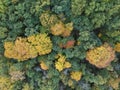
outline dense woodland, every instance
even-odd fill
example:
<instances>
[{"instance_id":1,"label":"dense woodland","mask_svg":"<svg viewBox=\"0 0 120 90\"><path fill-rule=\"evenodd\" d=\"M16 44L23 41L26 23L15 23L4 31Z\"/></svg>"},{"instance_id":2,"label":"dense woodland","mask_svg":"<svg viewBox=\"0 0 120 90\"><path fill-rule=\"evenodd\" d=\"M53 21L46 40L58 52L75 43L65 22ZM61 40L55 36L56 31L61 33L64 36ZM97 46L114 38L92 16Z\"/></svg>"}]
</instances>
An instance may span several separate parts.
<instances>
[{"instance_id":1,"label":"dense woodland","mask_svg":"<svg viewBox=\"0 0 120 90\"><path fill-rule=\"evenodd\" d=\"M120 0L0 0L0 90L120 90Z\"/></svg>"}]
</instances>

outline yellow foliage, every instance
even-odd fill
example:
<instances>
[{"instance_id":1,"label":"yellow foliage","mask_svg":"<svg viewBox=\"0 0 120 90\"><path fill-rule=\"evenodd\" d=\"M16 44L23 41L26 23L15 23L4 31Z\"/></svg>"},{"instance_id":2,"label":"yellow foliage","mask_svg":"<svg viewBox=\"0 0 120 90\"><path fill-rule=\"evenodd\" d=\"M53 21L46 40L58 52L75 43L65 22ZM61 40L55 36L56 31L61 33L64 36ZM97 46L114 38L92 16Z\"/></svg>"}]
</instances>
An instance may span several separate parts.
<instances>
[{"instance_id":1,"label":"yellow foliage","mask_svg":"<svg viewBox=\"0 0 120 90\"><path fill-rule=\"evenodd\" d=\"M120 78L116 78L118 79L110 79L109 81L109 85L115 89L116 90L120 89L119 88L120 80Z\"/></svg>"},{"instance_id":2,"label":"yellow foliage","mask_svg":"<svg viewBox=\"0 0 120 90\"><path fill-rule=\"evenodd\" d=\"M101 37L102 35L102 33L100 33L99 32L98 37Z\"/></svg>"},{"instance_id":3,"label":"yellow foliage","mask_svg":"<svg viewBox=\"0 0 120 90\"><path fill-rule=\"evenodd\" d=\"M73 29L73 23L69 23L65 25L66 24L64 24L60 21L61 22L54 24L56 25L51 26L51 28L50 29L52 34L55 35L60 35L64 37L70 36L71 32Z\"/></svg>"},{"instance_id":4,"label":"yellow foliage","mask_svg":"<svg viewBox=\"0 0 120 90\"><path fill-rule=\"evenodd\" d=\"M65 69L66 68L70 68L71 66L71 64L70 63L66 61L64 64Z\"/></svg>"},{"instance_id":5,"label":"yellow foliage","mask_svg":"<svg viewBox=\"0 0 120 90\"><path fill-rule=\"evenodd\" d=\"M80 45L82 43L79 41L77 41L77 45Z\"/></svg>"},{"instance_id":6,"label":"yellow foliage","mask_svg":"<svg viewBox=\"0 0 120 90\"><path fill-rule=\"evenodd\" d=\"M13 47L14 43L12 42L5 42L4 45L4 47L6 50L4 53L5 56L9 58L14 57L14 53L13 55L14 51L13 48L14 50L14 45Z\"/></svg>"},{"instance_id":7,"label":"yellow foliage","mask_svg":"<svg viewBox=\"0 0 120 90\"><path fill-rule=\"evenodd\" d=\"M29 58L33 58L37 57L38 53L40 55L44 55L50 53L52 48L52 43L50 39L47 35L48 34L39 34L37 35L30 36L27 38L17 38L15 42L14 43L12 42L5 42L4 45L5 50L4 55L9 58L13 58L19 60L19 61L23 61L29 59Z\"/></svg>"},{"instance_id":8,"label":"yellow foliage","mask_svg":"<svg viewBox=\"0 0 120 90\"><path fill-rule=\"evenodd\" d=\"M47 65L46 66L45 62L41 61L40 65L43 70L48 70L49 69Z\"/></svg>"},{"instance_id":9,"label":"yellow foliage","mask_svg":"<svg viewBox=\"0 0 120 90\"><path fill-rule=\"evenodd\" d=\"M72 31L73 29L73 23L71 22L72 23L67 23L65 26L67 30Z\"/></svg>"},{"instance_id":10,"label":"yellow foliage","mask_svg":"<svg viewBox=\"0 0 120 90\"><path fill-rule=\"evenodd\" d=\"M120 43L118 43L116 44L114 49L116 50L114 51L120 52Z\"/></svg>"},{"instance_id":11,"label":"yellow foliage","mask_svg":"<svg viewBox=\"0 0 120 90\"><path fill-rule=\"evenodd\" d=\"M71 74L71 78L77 81L79 81L81 79L82 73L83 72L77 71L72 71Z\"/></svg>"},{"instance_id":12,"label":"yellow foliage","mask_svg":"<svg viewBox=\"0 0 120 90\"><path fill-rule=\"evenodd\" d=\"M18 71L12 71L9 73L11 77L11 82L17 81L20 80L24 80L25 79L24 72Z\"/></svg>"},{"instance_id":13,"label":"yellow foliage","mask_svg":"<svg viewBox=\"0 0 120 90\"><path fill-rule=\"evenodd\" d=\"M51 26L51 28L50 29L52 34L55 35L61 35L65 30L64 24L61 22L57 23L55 25Z\"/></svg>"},{"instance_id":14,"label":"yellow foliage","mask_svg":"<svg viewBox=\"0 0 120 90\"><path fill-rule=\"evenodd\" d=\"M55 64L56 70L57 68L59 72L66 68L70 68L71 66L71 64L70 63L66 61L66 57L60 54L57 56L59 56L58 59L57 63L56 61Z\"/></svg>"},{"instance_id":15,"label":"yellow foliage","mask_svg":"<svg viewBox=\"0 0 120 90\"><path fill-rule=\"evenodd\" d=\"M56 15L50 14L49 12L45 12L41 14L40 19L41 24L46 27L50 27L55 24L55 23L59 21Z\"/></svg>"},{"instance_id":16,"label":"yellow foliage","mask_svg":"<svg viewBox=\"0 0 120 90\"><path fill-rule=\"evenodd\" d=\"M38 34L40 35L35 35L28 37L28 41L30 42L33 47L34 45L34 48L38 51L36 52L40 55L44 55L50 53L52 48L52 43L50 39L47 35L48 34Z\"/></svg>"},{"instance_id":17,"label":"yellow foliage","mask_svg":"<svg viewBox=\"0 0 120 90\"><path fill-rule=\"evenodd\" d=\"M71 86L69 87L74 88L74 84L73 80L69 79L68 82L68 86Z\"/></svg>"},{"instance_id":18,"label":"yellow foliage","mask_svg":"<svg viewBox=\"0 0 120 90\"><path fill-rule=\"evenodd\" d=\"M22 90L33 90L29 84L27 83L25 83L24 88L23 86Z\"/></svg>"},{"instance_id":19,"label":"yellow foliage","mask_svg":"<svg viewBox=\"0 0 120 90\"><path fill-rule=\"evenodd\" d=\"M73 23L71 22L72 23L67 23L65 26L65 30L63 31L62 36L65 37L70 36L71 33L73 29Z\"/></svg>"},{"instance_id":20,"label":"yellow foliage","mask_svg":"<svg viewBox=\"0 0 120 90\"><path fill-rule=\"evenodd\" d=\"M14 48L14 55L16 56L14 56L16 59L23 60L30 58L35 58L37 55L37 51L36 53L35 48L34 50L30 43L27 42L27 38L19 38L15 41ZM34 52L35 52L35 53L34 54Z\"/></svg>"},{"instance_id":21,"label":"yellow foliage","mask_svg":"<svg viewBox=\"0 0 120 90\"><path fill-rule=\"evenodd\" d=\"M114 60L115 56L115 52L111 46L109 46L106 42L105 44L101 45L103 46L97 47L88 51L87 52L86 60L90 61L88 62L94 65L99 68L104 68L108 66L111 62L112 61Z\"/></svg>"},{"instance_id":22,"label":"yellow foliage","mask_svg":"<svg viewBox=\"0 0 120 90\"><path fill-rule=\"evenodd\" d=\"M60 35L64 37L70 36L71 32L73 29L73 23L69 23L65 24L59 19L58 18L56 15L52 14L49 12L46 12L42 13L39 19L40 19L41 24L45 27L49 27L52 34L55 35Z\"/></svg>"},{"instance_id":23,"label":"yellow foliage","mask_svg":"<svg viewBox=\"0 0 120 90\"><path fill-rule=\"evenodd\" d=\"M12 86L12 83L11 83L9 78L8 77L0 76L0 90L11 90Z\"/></svg>"},{"instance_id":24,"label":"yellow foliage","mask_svg":"<svg viewBox=\"0 0 120 90\"><path fill-rule=\"evenodd\" d=\"M11 0L12 3L15 3L19 1L20 0Z\"/></svg>"},{"instance_id":25,"label":"yellow foliage","mask_svg":"<svg viewBox=\"0 0 120 90\"><path fill-rule=\"evenodd\" d=\"M26 60L29 58L33 58L37 56L37 52L33 53L35 52L32 52L36 50L33 50L33 47L31 47L30 43L28 43L26 38L19 38L17 39L16 39L15 43L11 42L5 42L4 46L5 50L4 55L9 58L12 58L17 59L21 61Z\"/></svg>"}]
</instances>

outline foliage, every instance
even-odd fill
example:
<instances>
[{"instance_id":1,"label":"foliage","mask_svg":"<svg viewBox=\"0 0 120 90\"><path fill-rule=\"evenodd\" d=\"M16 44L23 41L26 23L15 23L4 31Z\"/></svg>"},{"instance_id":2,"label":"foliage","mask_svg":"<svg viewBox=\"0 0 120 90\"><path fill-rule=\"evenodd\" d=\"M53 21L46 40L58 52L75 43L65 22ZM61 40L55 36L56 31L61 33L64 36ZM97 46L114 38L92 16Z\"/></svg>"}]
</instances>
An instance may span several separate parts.
<instances>
[{"instance_id":1,"label":"foliage","mask_svg":"<svg viewBox=\"0 0 120 90\"><path fill-rule=\"evenodd\" d=\"M24 77L24 72L16 71L12 71L9 73L11 77L11 81L14 82L15 81L22 80L26 77Z\"/></svg>"},{"instance_id":2,"label":"foliage","mask_svg":"<svg viewBox=\"0 0 120 90\"><path fill-rule=\"evenodd\" d=\"M120 78L115 78L117 79L113 79L109 80L109 82L110 86L111 86L116 90L120 89L119 88Z\"/></svg>"},{"instance_id":3,"label":"foliage","mask_svg":"<svg viewBox=\"0 0 120 90\"><path fill-rule=\"evenodd\" d=\"M55 62L55 66L57 70L58 68L58 71L61 71L66 68L70 68L71 66L71 64L70 63L66 61L66 57L60 54L57 56L58 60L59 61Z\"/></svg>"},{"instance_id":4,"label":"foliage","mask_svg":"<svg viewBox=\"0 0 120 90\"><path fill-rule=\"evenodd\" d=\"M64 37L66 37L70 36L71 32L73 29L73 23L68 23L64 25L62 22L58 22L60 23L56 23L55 25L51 26L51 28L50 29L52 34L55 35L60 35Z\"/></svg>"},{"instance_id":5,"label":"foliage","mask_svg":"<svg viewBox=\"0 0 120 90\"><path fill-rule=\"evenodd\" d=\"M41 61L40 65L43 70L48 70L49 69L47 65L46 66L45 62Z\"/></svg>"},{"instance_id":6,"label":"foliage","mask_svg":"<svg viewBox=\"0 0 120 90\"><path fill-rule=\"evenodd\" d=\"M9 78L2 76L0 76L0 89L2 90L6 90L11 89L11 85L12 86Z\"/></svg>"},{"instance_id":7,"label":"foliage","mask_svg":"<svg viewBox=\"0 0 120 90\"><path fill-rule=\"evenodd\" d=\"M0 13L5 13L7 9L8 0L3 0L5 1L1 0L0 1Z\"/></svg>"},{"instance_id":8,"label":"foliage","mask_svg":"<svg viewBox=\"0 0 120 90\"><path fill-rule=\"evenodd\" d=\"M115 46L115 51L120 52L120 43L117 43Z\"/></svg>"},{"instance_id":9,"label":"foliage","mask_svg":"<svg viewBox=\"0 0 120 90\"><path fill-rule=\"evenodd\" d=\"M86 0L82 1L84 0L75 0L71 2L72 13L75 15L81 15L81 14L83 11L86 5Z\"/></svg>"},{"instance_id":10,"label":"foliage","mask_svg":"<svg viewBox=\"0 0 120 90\"><path fill-rule=\"evenodd\" d=\"M105 44L99 47L92 49L88 51L87 50L87 54L86 59L92 64L99 68L104 68L110 64L111 62L112 61L113 61L115 57L115 53L111 47L106 43Z\"/></svg>"},{"instance_id":11,"label":"foliage","mask_svg":"<svg viewBox=\"0 0 120 90\"><path fill-rule=\"evenodd\" d=\"M81 79L82 73L77 71L73 72L71 72L71 78L77 81Z\"/></svg>"},{"instance_id":12,"label":"foliage","mask_svg":"<svg viewBox=\"0 0 120 90\"><path fill-rule=\"evenodd\" d=\"M45 12L43 13L42 13L40 17L40 21L42 25L43 26L47 27L51 27L53 25L57 22L58 22L58 17L57 16L52 14L49 12Z\"/></svg>"},{"instance_id":13,"label":"foliage","mask_svg":"<svg viewBox=\"0 0 120 90\"><path fill-rule=\"evenodd\" d=\"M0 62L0 90L119 90L120 88L120 0L0 0Z\"/></svg>"},{"instance_id":14,"label":"foliage","mask_svg":"<svg viewBox=\"0 0 120 90\"><path fill-rule=\"evenodd\" d=\"M5 50L5 51L4 55L9 58L12 58L17 59L21 61L22 61L26 60L30 58L34 58L38 55L43 55L47 54L51 52L52 44L50 38L46 35L48 34L41 34L37 35L30 36L27 38L19 38L14 42L16 43L12 42L5 42L4 46Z\"/></svg>"},{"instance_id":15,"label":"foliage","mask_svg":"<svg viewBox=\"0 0 120 90\"><path fill-rule=\"evenodd\" d=\"M70 36L71 32L73 29L73 23L69 23L65 24L62 22L63 21L59 19L56 15L52 14L49 12L44 12L46 13L42 13L40 17L40 21L41 23L44 27L48 27L53 35L62 35L64 37Z\"/></svg>"},{"instance_id":16,"label":"foliage","mask_svg":"<svg viewBox=\"0 0 120 90\"><path fill-rule=\"evenodd\" d=\"M6 29L8 28L0 27L0 39L2 39L8 36L6 35L8 34L6 34L8 30Z\"/></svg>"}]
</instances>

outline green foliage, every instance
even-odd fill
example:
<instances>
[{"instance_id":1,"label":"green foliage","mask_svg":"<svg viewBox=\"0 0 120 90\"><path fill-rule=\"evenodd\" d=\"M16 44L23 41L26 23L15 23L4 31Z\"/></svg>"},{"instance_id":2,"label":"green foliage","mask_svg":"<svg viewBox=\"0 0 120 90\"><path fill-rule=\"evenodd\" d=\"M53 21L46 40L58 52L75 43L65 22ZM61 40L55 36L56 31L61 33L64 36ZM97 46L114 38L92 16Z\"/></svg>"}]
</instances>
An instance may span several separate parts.
<instances>
[{"instance_id":1,"label":"green foliage","mask_svg":"<svg viewBox=\"0 0 120 90\"><path fill-rule=\"evenodd\" d=\"M71 10L70 11L71 5L70 7L71 0L51 0L51 6L53 7L52 10L54 12L59 15L59 14L64 13L65 13L65 15L69 17L70 16L70 12ZM66 6L67 6L67 7L66 8Z\"/></svg>"},{"instance_id":2,"label":"green foliage","mask_svg":"<svg viewBox=\"0 0 120 90\"><path fill-rule=\"evenodd\" d=\"M7 7L9 3L9 0L0 0L0 13L5 13L8 7Z\"/></svg>"},{"instance_id":3,"label":"green foliage","mask_svg":"<svg viewBox=\"0 0 120 90\"><path fill-rule=\"evenodd\" d=\"M86 55L89 50L93 49L102 45L107 42L114 50L116 44L120 42L120 0L0 0L0 90L115 90L120 90L120 52L115 52L116 56L114 60L110 65L105 68L100 69L89 63L86 59ZM26 38L31 36L35 34L44 34L46 33L53 44L51 52L48 54L36 57L31 59L27 59L26 61L19 61L14 59L10 59L4 56L5 49L4 46L5 42L14 42L19 37ZM61 36L60 35L56 36L51 33L51 26L58 23L58 21L62 22L63 26L69 23L73 23L73 29L70 35L65 37ZM58 60L58 53L65 57L60 60L65 60L71 64L71 67L63 69L62 71L57 71L55 64ZM71 72L75 71L82 72L82 78L78 81L71 78ZM49 68L45 70L41 67L41 62L45 62L43 63ZM56 29L60 30L62 28L57 25ZM44 16L46 12L50 12L48 16ZM67 43L70 48L65 48ZM72 27L67 27L68 31ZM40 39L37 40L42 43ZM17 50L21 52L23 50ZM40 18L42 15L42 19ZM32 45L35 46L35 44ZM34 39L33 42L34 44Z\"/></svg>"},{"instance_id":4,"label":"green foliage","mask_svg":"<svg viewBox=\"0 0 120 90\"><path fill-rule=\"evenodd\" d=\"M82 1L84 0L72 0L71 4L72 12L74 15L81 15L84 10L84 9L86 5L87 0L86 2L86 0Z\"/></svg>"},{"instance_id":5,"label":"green foliage","mask_svg":"<svg viewBox=\"0 0 120 90\"><path fill-rule=\"evenodd\" d=\"M7 30L8 32L7 28L1 27L0 28L0 39L2 39L6 37L7 37Z\"/></svg>"}]
</instances>

